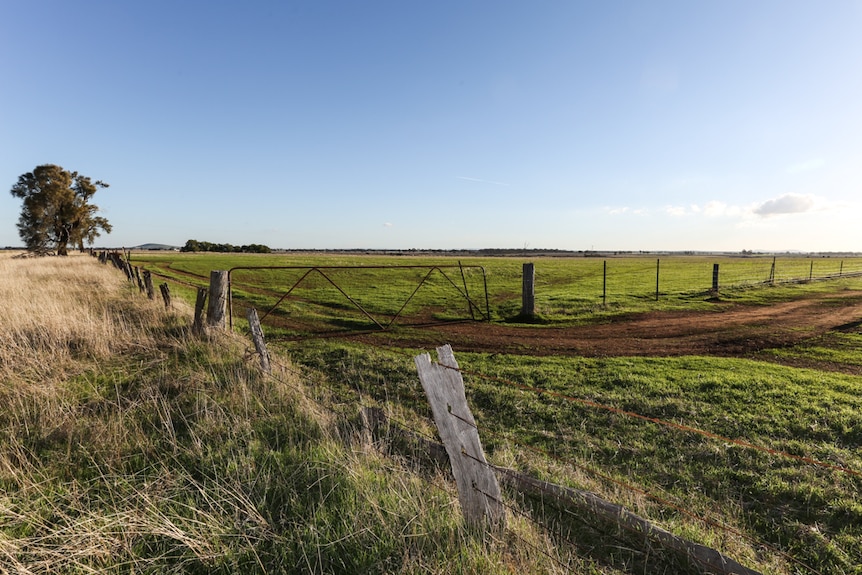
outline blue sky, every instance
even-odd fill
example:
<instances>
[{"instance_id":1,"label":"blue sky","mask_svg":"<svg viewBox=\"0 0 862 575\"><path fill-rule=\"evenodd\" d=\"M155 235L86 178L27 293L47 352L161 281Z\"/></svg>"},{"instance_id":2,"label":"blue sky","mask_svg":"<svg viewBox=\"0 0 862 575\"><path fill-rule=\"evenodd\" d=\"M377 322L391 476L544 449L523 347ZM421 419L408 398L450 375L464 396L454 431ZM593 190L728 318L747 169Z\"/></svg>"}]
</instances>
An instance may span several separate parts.
<instances>
[{"instance_id":1,"label":"blue sky","mask_svg":"<svg viewBox=\"0 0 862 575\"><path fill-rule=\"evenodd\" d=\"M50 162L110 183L93 198L115 229L97 245L130 246L148 242L182 245L188 239L289 248L542 248L616 250L743 250L862 251L862 0L546 1L390 1L114 1L32 0L0 3L0 183L0 245L21 245L15 226L21 203L7 192L21 174Z\"/></svg>"}]
</instances>

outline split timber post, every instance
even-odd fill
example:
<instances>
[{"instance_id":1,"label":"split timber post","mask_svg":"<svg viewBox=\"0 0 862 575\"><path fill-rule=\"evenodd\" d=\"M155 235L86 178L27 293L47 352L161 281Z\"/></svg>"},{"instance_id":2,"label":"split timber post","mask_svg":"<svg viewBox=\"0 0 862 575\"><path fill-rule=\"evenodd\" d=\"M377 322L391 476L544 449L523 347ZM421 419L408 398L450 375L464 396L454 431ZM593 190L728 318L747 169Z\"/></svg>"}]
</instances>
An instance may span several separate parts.
<instances>
[{"instance_id":1,"label":"split timber post","mask_svg":"<svg viewBox=\"0 0 862 575\"><path fill-rule=\"evenodd\" d=\"M159 285L160 291L163 298L166 310L171 308L171 296L169 287L167 283L163 283Z\"/></svg>"},{"instance_id":2,"label":"split timber post","mask_svg":"<svg viewBox=\"0 0 862 575\"><path fill-rule=\"evenodd\" d=\"M659 295L660 263L660 259L657 259L656 266L656 284L655 301L659 301Z\"/></svg>"},{"instance_id":3,"label":"split timber post","mask_svg":"<svg viewBox=\"0 0 862 575\"><path fill-rule=\"evenodd\" d=\"M522 269L523 276L522 283L522 303L521 316L527 318L533 318L535 314L535 268L533 263L524 263Z\"/></svg>"},{"instance_id":4,"label":"split timber post","mask_svg":"<svg viewBox=\"0 0 862 575\"><path fill-rule=\"evenodd\" d=\"M135 265L134 270L135 276L137 281L138 289L139 287L139 292L143 293L145 289L141 275L140 268L136 266Z\"/></svg>"},{"instance_id":5,"label":"split timber post","mask_svg":"<svg viewBox=\"0 0 862 575\"><path fill-rule=\"evenodd\" d=\"M500 489L492 467L486 462L480 441L477 427L466 401L464 383L451 347L447 345L437 348L438 363L433 363L428 353L414 357L422 386L429 400L435 422L449 458L458 489L459 501L467 524L477 528L504 529L506 521L505 510L501 502Z\"/></svg>"},{"instance_id":6,"label":"split timber post","mask_svg":"<svg viewBox=\"0 0 862 575\"><path fill-rule=\"evenodd\" d=\"M148 298L151 300L153 300L155 296L151 273L149 270L144 270L143 275L144 283Z\"/></svg>"},{"instance_id":7,"label":"split timber post","mask_svg":"<svg viewBox=\"0 0 862 575\"><path fill-rule=\"evenodd\" d=\"M192 329L193 333L198 334L202 333L203 329L203 313L208 291L207 288L201 287L198 288L195 306L194 319Z\"/></svg>"},{"instance_id":8,"label":"split timber post","mask_svg":"<svg viewBox=\"0 0 862 575\"><path fill-rule=\"evenodd\" d=\"M207 311L207 325L213 327L225 328L225 312L228 290L228 271L217 271L210 272L209 301Z\"/></svg>"},{"instance_id":9,"label":"split timber post","mask_svg":"<svg viewBox=\"0 0 862 575\"><path fill-rule=\"evenodd\" d=\"M249 308L247 315L251 336L257 352L260 356L261 368L265 373L271 373L271 368L270 361L257 311L255 308Z\"/></svg>"},{"instance_id":10,"label":"split timber post","mask_svg":"<svg viewBox=\"0 0 862 575\"><path fill-rule=\"evenodd\" d=\"M719 264L715 262L713 266L712 287L712 293L717 296L719 292Z\"/></svg>"}]
</instances>

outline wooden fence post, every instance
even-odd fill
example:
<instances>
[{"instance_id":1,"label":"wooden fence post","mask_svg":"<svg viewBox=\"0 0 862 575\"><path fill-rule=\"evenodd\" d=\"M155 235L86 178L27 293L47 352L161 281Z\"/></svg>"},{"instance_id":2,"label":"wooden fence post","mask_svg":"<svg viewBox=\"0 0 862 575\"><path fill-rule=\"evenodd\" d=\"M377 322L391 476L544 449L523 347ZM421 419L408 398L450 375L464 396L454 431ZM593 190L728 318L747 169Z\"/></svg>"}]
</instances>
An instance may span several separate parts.
<instances>
[{"instance_id":1,"label":"wooden fence post","mask_svg":"<svg viewBox=\"0 0 862 575\"><path fill-rule=\"evenodd\" d=\"M139 288L139 293L143 293L145 289L144 286L139 267L135 266L134 269L135 276L137 281L137 284Z\"/></svg>"},{"instance_id":2,"label":"wooden fence post","mask_svg":"<svg viewBox=\"0 0 862 575\"><path fill-rule=\"evenodd\" d=\"M719 263L714 263L713 267L712 290L713 295L718 295L719 291Z\"/></svg>"},{"instance_id":3,"label":"wooden fence post","mask_svg":"<svg viewBox=\"0 0 862 575\"><path fill-rule=\"evenodd\" d=\"M260 357L261 369L266 373L271 373L270 358L266 346L258 314L255 308L249 308L247 315L251 336L255 346L256 350Z\"/></svg>"},{"instance_id":4,"label":"wooden fence post","mask_svg":"<svg viewBox=\"0 0 862 575\"><path fill-rule=\"evenodd\" d=\"M449 457L459 494L459 501L467 523L474 527L505 528L505 510L501 501L499 484L493 471L485 459L475 421L467 405L463 380L450 345L437 348L438 363L432 363L428 353L414 357L422 385L429 400L436 425Z\"/></svg>"},{"instance_id":5,"label":"wooden fence post","mask_svg":"<svg viewBox=\"0 0 862 575\"><path fill-rule=\"evenodd\" d=\"M212 327L225 328L225 312L228 288L228 271L211 271L210 276L209 299L207 314L207 324Z\"/></svg>"},{"instance_id":6,"label":"wooden fence post","mask_svg":"<svg viewBox=\"0 0 862 575\"><path fill-rule=\"evenodd\" d=\"M171 308L171 296L169 287L167 283L163 283L159 286L165 305L166 309Z\"/></svg>"},{"instance_id":7,"label":"wooden fence post","mask_svg":"<svg viewBox=\"0 0 862 575\"><path fill-rule=\"evenodd\" d=\"M203 313L207 295L207 288L200 287L198 288L195 306L194 319L192 329L193 333L198 334L202 333L203 329Z\"/></svg>"},{"instance_id":8,"label":"wooden fence post","mask_svg":"<svg viewBox=\"0 0 862 575\"><path fill-rule=\"evenodd\" d=\"M603 287L602 296L603 306L607 306L607 262L605 259L603 262Z\"/></svg>"},{"instance_id":9,"label":"wooden fence post","mask_svg":"<svg viewBox=\"0 0 862 575\"><path fill-rule=\"evenodd\" d=\"M660 269L660 259L657 259L656 266L656 284L655 301L659 301L659 291Z\"/></svg>"},{"instance_id":10,"label":"wooden fence post","mask_svg":"<svg viewBox=\"0 0 862 575\"><path fill-rule=\"evenodd\" d=\"M522 303L521 316L527 318L533 318L535 314L535 268L533 263L524 263L522 270L523 275L522 282Z\"/></svg>"},{"instance_id":11,"label":"wooden fence post","mask_svg":"<svg viewBox=\"0 0 862 575\"><path fill-rule=\"evenodd\" d=\"M144 270L143 275L144 283L148 298L153 300L155 296L151 273L149 270Z\"/></svg>"}]
</instances>

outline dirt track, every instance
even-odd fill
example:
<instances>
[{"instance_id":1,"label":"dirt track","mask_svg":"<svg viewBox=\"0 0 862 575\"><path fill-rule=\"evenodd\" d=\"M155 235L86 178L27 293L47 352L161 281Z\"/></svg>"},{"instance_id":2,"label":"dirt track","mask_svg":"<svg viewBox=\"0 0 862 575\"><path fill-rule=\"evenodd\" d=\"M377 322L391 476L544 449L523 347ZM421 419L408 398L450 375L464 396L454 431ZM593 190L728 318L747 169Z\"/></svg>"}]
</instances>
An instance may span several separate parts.
<instances>
[{"instance_id":1,"label":"dirt track","mask_svg":"<svg viewBox=\"0 0 862 575\"><path fill-rule=\"evenodd\" d=\"M464 323L431 327L416 335L397 339L397 345L423 347L449 343L458 350L469 351L541 355L619 356L667 356L692 355L749 356L760 350L791 345L830 331L857 329L862 323L862 291L849 291L838 294L815 295L805 299L765 306L752 306L717 303L715 311L699 312L657 312L618 318L609 323L570 327L519 327L502 324ZM370 337L379 345L388 339L384 332Z\"/></svg>"}]
</instances>

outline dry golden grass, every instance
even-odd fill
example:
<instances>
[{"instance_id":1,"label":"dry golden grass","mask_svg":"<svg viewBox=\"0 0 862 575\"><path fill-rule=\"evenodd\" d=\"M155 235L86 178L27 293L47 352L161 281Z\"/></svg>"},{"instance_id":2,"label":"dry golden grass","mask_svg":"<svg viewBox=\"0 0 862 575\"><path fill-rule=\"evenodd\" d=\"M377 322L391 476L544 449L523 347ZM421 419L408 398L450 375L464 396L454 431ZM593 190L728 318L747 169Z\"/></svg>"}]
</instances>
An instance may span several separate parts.
<instances>
[{"instance_id":1,"label":"dry golden grass","mask_svg":"<svg viewBox=\"0 0 862 575\"><path fill-rule=\"evenodd\" d=\"M5 379L15 376L36 380L59 375L72 368L79 358L99 359L132 348L155 348L151 325L162 311L155 305L142 305L136 291L118 280L117 270L101 264L92 257L81 255L58 258L53 257L18 259L4 253L0 258L0 340L3 344L0 354L0 375Z\"/></svg>"}]
</instances>

